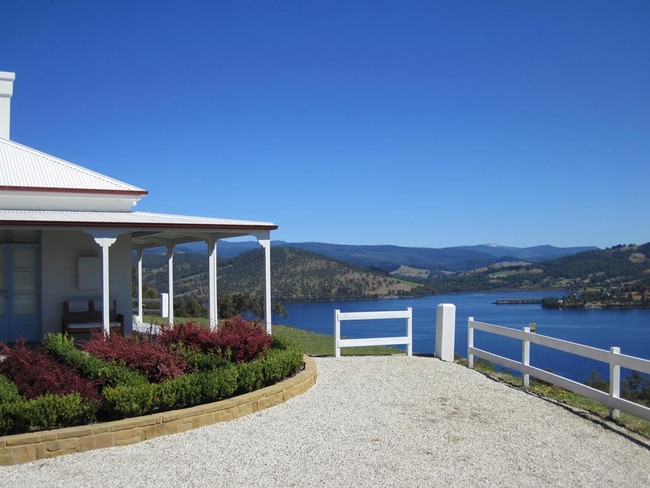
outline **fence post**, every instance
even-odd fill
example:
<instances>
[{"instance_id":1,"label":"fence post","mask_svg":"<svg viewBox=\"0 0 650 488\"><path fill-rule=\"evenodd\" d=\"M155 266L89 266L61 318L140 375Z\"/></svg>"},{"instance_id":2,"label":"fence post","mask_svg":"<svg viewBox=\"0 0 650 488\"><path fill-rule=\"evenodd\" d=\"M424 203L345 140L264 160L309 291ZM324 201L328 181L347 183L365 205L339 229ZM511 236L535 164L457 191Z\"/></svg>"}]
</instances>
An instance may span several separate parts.
<instances>
[{"instance_id":1,"label":"fence post","mask_svg":"<svg viewBox=\"0 0 650 488\"><path fill-rule=\"evenodd\" d=\"M408 307L407 309L408 313L407 324L407 337L409 338L409 342L407 346L407 354L408 356L412 356L413 335L412 332L412 307Z\"/></svg>"},{"instance_id":2,"label":"fence post","mask_svg":"<svg viewBox=\"0 0 650 488\"><path fill-rule=\"evenodd\" d=\"M522 342L522 366L530 366L530 342L526 337ZM530 375L524 372L523 379L524 388L529 388ZM524 327L523 330L525 336L531 333L531 327Z\"/></svg>"},{"instance_id":3,"label":"fence post","mask_svg":"<svg viewBox=\"0 0 650 488\"><path fill-rule=\"evenodd\" d=\"M614 356L620 354L620 347L611 347L610 352L612 356L609 363L610 369L610 398L620 398L620 366ZM609 413L610 417L615 420L618 420L620 416L620 410L615 408L610 404Z\"/></svg>"},{"instance_id":4,"label":"fence post","mask_svg":"<svg viewBox=\"0 0 650 488\"><path fill-rule=\"evenodd\" d=\"M169 316L169 297L168 293L160 293L160 307L161 307L160 311L161 317L166 318Z\"/></svg>"},{"instance_id":5,"label":"fence post","mask_svg":"<svg viewBox=\"0 0 650 488\"><path fill-rule=\"evenodd\" d=\"M474 329L471 324L474 320L474 317L468 317L468 345L467 349L468 367L473 369L474 365L474 355L470 353L471 350L474 346Z\"/></svg>"},{"instance_id":6,"label":"fence post","mask_svg":"<svg viewBox=\"0 0 650 488\"><path fill-rule=\"evenodd\" d=\"M453 362L454 358L455 324L456 306L452 304L440 304L437 306L436 329L435 354L440 360Z\"/></svg>"},{"instance_id":7,"label":"fence post","mask_svg":"<svg viewBox=\"0 0 650 488\"><path fill-rule=\"evenodd\" d=\"M334 312L335 332L335 358L339 358L341 354L339 342L340 342L340 310L336 309Z\"/></svg>"}]
</instances>

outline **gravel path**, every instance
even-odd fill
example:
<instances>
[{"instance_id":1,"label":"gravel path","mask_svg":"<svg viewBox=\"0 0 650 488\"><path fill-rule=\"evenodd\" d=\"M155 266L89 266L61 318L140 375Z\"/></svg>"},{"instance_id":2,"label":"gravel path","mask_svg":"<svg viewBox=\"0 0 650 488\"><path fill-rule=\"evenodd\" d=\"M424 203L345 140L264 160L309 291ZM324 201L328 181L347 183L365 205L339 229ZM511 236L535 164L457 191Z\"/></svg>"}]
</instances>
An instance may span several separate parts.
<instances>
[{"instance_id":1,"label":"gravel path","mask_svg":"<svg viewBox=\"0 0 650 488\"><path fill-rule=\"evenodd\" d=\"M83 453L9 467L0 467L0 487L296 487L300 486L345 487L414 487L437 486L497 487L650 487L650 443L575 414L564 408L489 379L462 366L423 357L369 357L317 358L318 381L309 391L283 404L244 418L138 444Z\"/></svg>"}]
</instances>

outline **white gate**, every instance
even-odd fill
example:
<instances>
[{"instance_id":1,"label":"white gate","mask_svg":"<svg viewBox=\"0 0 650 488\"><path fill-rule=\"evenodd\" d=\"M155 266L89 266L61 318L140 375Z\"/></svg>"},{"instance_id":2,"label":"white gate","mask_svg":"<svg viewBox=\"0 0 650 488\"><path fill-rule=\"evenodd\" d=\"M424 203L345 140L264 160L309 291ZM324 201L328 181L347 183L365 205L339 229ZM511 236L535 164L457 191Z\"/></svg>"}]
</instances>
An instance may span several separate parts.
<instances>
[{"instance_id":1,"label":"white gate","mask_svg":"<svg viewBox=\"0 0 650 488\"><path fill-rule=\"evenodd\" d=\"M407 345L407 355L412 356L412 308L408 307L405 311L387 311L365 312L352 312L342 313L339 309L335 310L335 356L340 358L340 349L344 347L353 347L383 345ZM407 322L407 331L406 336L373 338L345 339L341 339L340 328L341 321L348 320L398 319L405 318Z\"/></svg>"}]
</instances>

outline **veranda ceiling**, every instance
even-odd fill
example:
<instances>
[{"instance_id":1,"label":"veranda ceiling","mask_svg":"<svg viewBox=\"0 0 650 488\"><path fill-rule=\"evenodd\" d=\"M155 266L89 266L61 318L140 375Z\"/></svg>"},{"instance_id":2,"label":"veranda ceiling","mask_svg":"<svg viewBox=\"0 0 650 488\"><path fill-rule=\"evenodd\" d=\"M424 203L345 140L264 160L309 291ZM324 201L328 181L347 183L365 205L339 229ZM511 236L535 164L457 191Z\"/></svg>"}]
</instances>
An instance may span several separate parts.
<instances>
[{"instance_id":1,"label":"veranda ceiling","mask_svg":"<svg viewBox=\"0 0 650 488\"><path fill-rule=\"evenodd\" d=\"M277 229L278 225L268 222L250 221L140 212L93 212L71 211L13 210L0 210L0 226L4 228L57 229L76 229L80 230L93 229L105 229L122 230L130 232L133 247L148 248L206 240L211 237L218 239L253 235Z\"/></svg>"}]
</instances>

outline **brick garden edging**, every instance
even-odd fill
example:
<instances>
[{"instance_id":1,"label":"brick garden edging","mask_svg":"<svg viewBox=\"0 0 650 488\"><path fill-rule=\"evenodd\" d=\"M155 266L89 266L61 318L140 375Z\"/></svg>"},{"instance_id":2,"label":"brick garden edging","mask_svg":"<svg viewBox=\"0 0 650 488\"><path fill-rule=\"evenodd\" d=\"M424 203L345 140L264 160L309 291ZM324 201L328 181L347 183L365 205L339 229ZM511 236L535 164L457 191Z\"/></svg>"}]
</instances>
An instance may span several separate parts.
<instances>
[{"instance_id":1,"label":"brick garden edging","mask_svg":"<svg viewBox=\"0 0 650 488\"><path fill-rule=\"evenodd\" d=\"M131 444L165 435L177 433L220 422L232 420L282 403L306 391L315 384L317 376L316 364L310 357L305 356L305 369L287 380L253 392L216 402L178 410L108 422L0 437L0 465L8 465L19 464L66 454L77 453L90 450Z\"/></svg>"}]
</instances>

